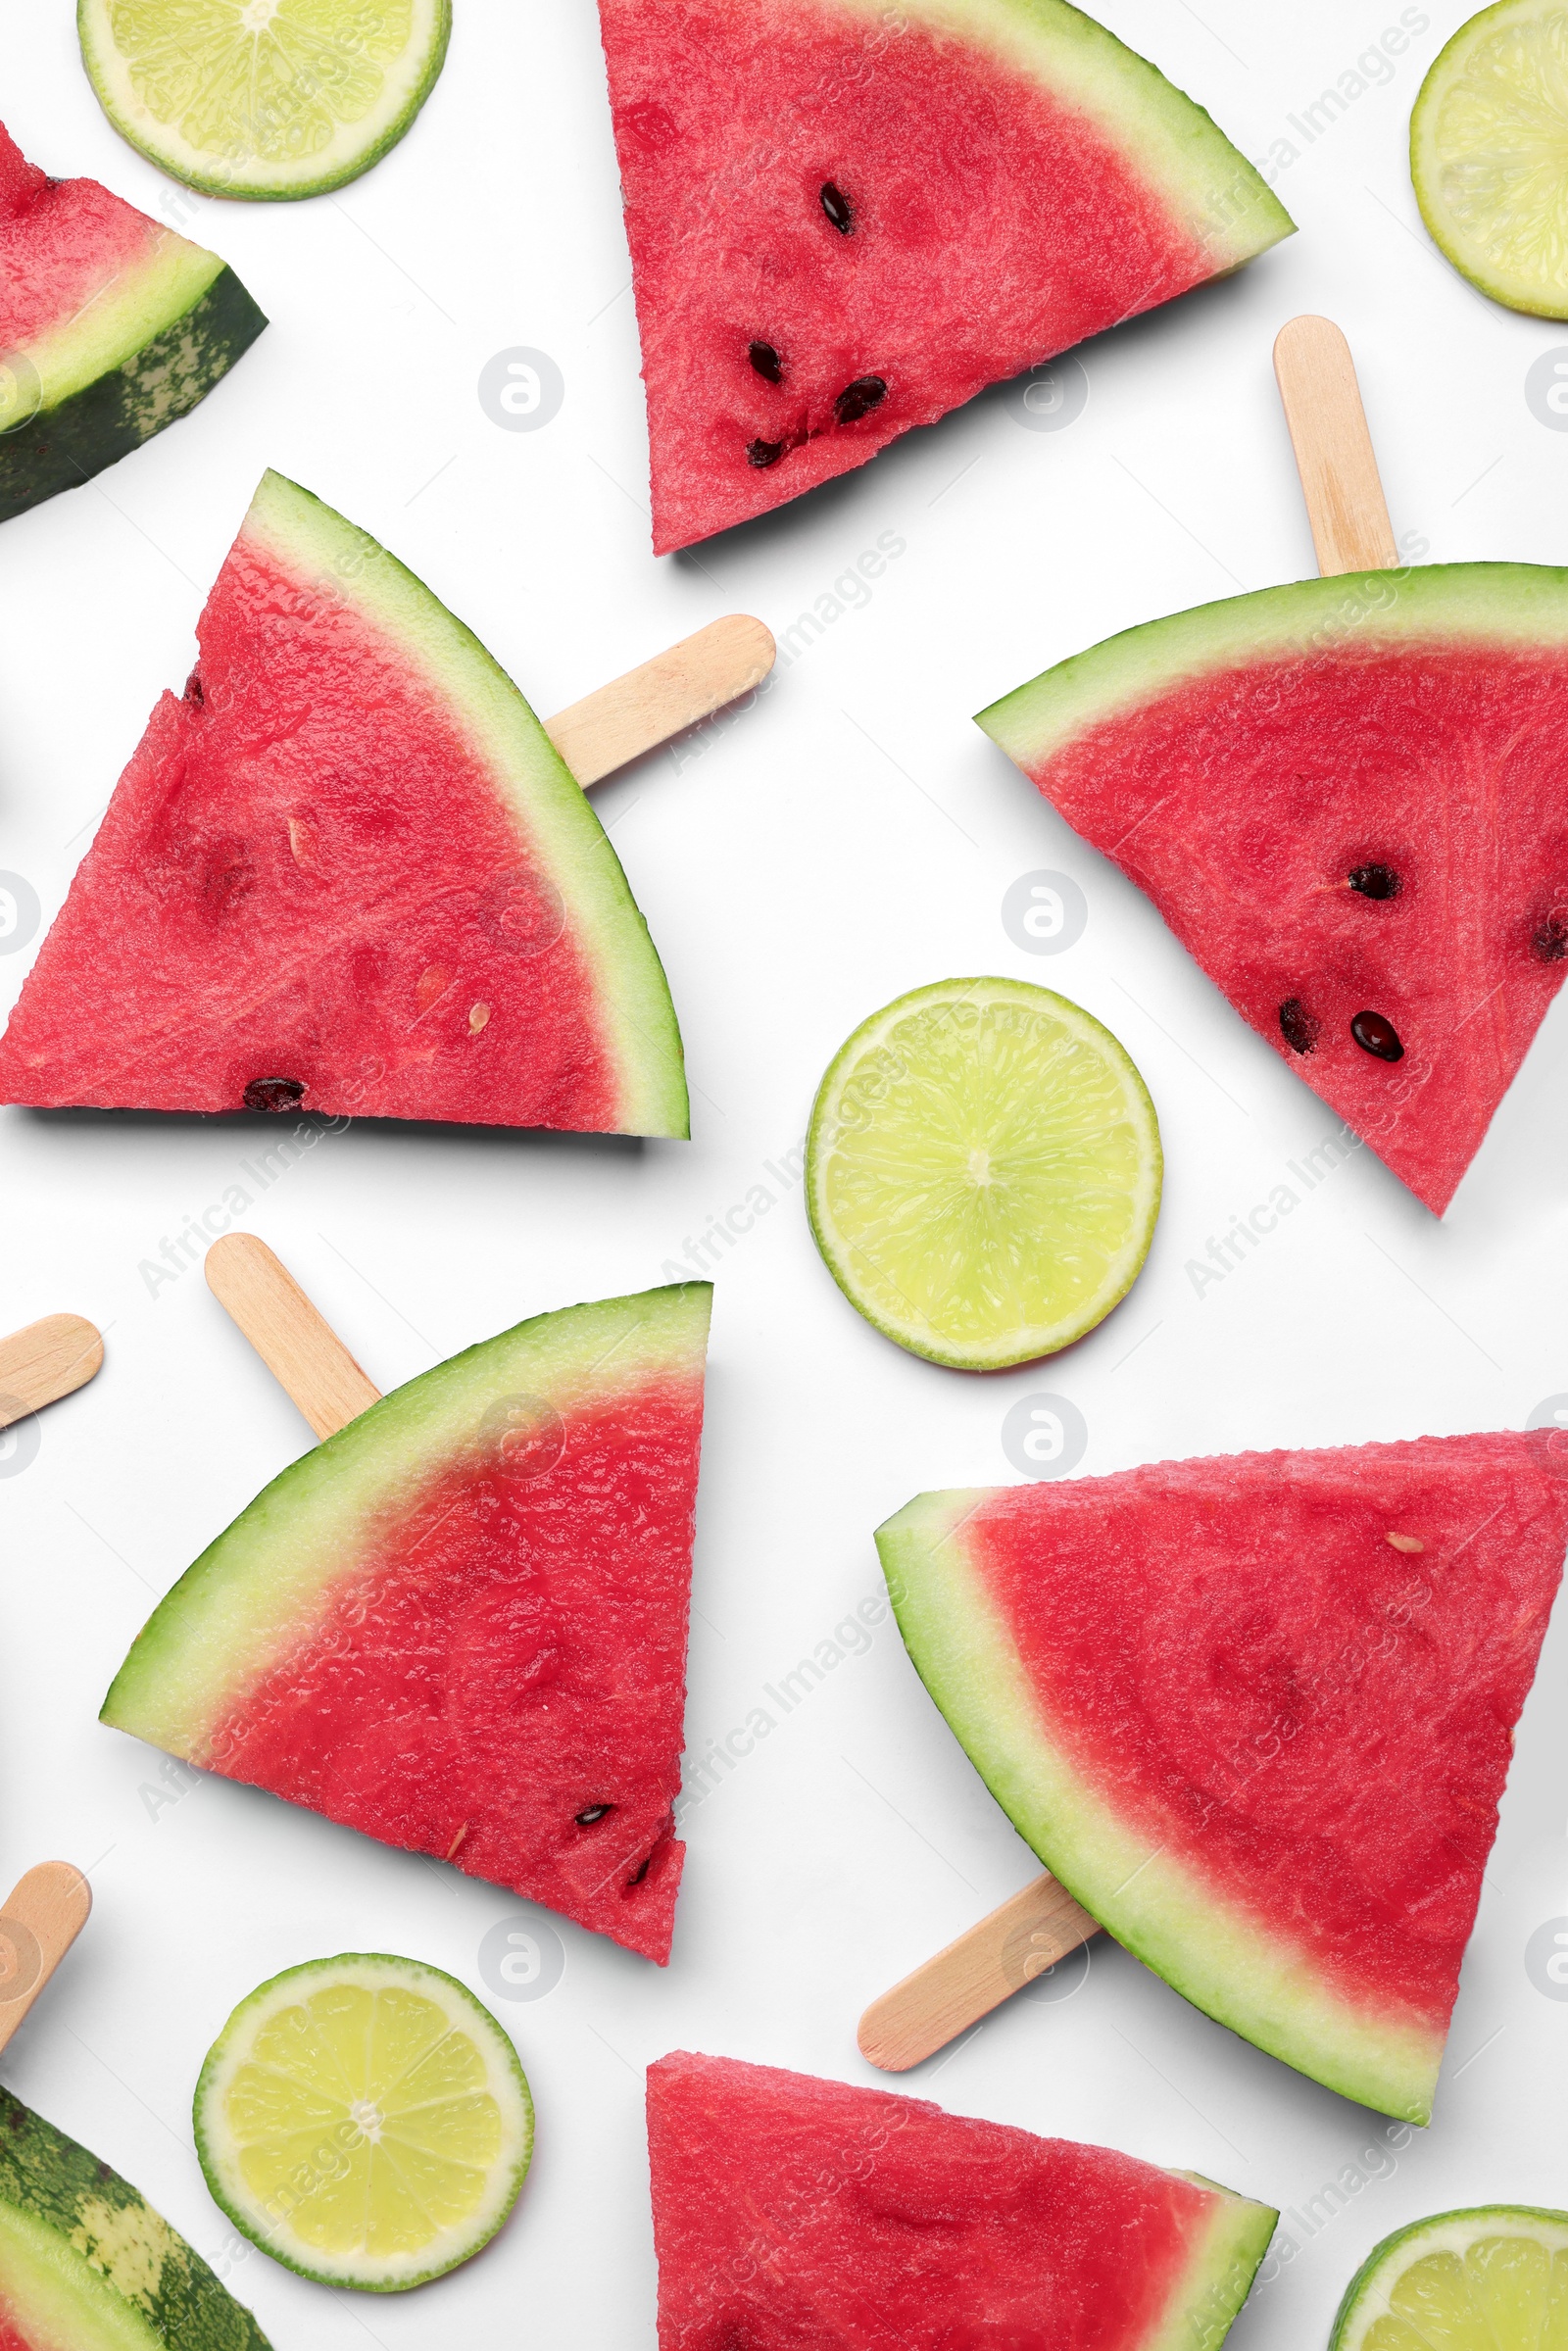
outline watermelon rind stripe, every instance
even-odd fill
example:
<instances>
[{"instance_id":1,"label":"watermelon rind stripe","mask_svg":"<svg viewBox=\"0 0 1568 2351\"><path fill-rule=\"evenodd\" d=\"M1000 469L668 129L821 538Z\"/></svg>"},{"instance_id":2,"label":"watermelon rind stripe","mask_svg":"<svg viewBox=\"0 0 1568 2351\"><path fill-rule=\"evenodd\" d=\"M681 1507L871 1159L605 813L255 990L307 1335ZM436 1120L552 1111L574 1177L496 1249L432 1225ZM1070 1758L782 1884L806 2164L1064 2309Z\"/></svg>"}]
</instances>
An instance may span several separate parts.
<instances>
[{"instance_id":1,"label":"watermelon rind stripe","mask_svg":"<svg viewBox=\"0 0 1568 2351\"><path fill-rule=\"evenodd\" d=\"M1051 667L978 713L976 722L1023 768L1032 772L1098 725L1150 705L1194 678L1268 662L1335 661L1435 642L1549 651L1568 646L1568 569L1508 562L1404 567L1293 582L1188 610L1124 631Z\"/></svg>"},{"instance_id":2,"label":"watermelon rind stripe","mask_svg":"<svg viewBox=\"0 0 1568 2351\"><path fill-rule=\"evenodd\" d=\"M484 763L500 804L562 895L588 984L595 992L596 1025L615 1075L619 1101L611 1131L680 1138L690 1135L689 1104L680 1033L663 969L614 851L600 821L521 693L478 639L425 585L373 539L313 494L274 471L265 474L242 528L242 538L263 545L307 592L348 607L387 642L390 657L403 670L418 673Z\"/></svg>"},{"instance_id":3,"label":"watermelon rind stripe","mask_svg":"<svg viewBox=\"0 0 1568 2351\"><path fill-rule=\"evenodd\" d=\"M999 1803L1047 1868L1112 1935L1195 2006L1303 2074L1382 2113L1420 2125L1428 2122L1446 2036L1411 2016L1384 2015L1338 1997L1304 1948L1291 1943L1112 1811L1074 1762L1068 1741L1054 1734L965 1543L963 1530L996 1490L968 1490L919 1495L877 1530L876 1541L895 1612L911 1659L936 1703Z\"/></svg>"},{"instance_id":4,"label":"watermelon rind stripe","mask_svg":"<svg viewBox=\"0 0 1568 2351\"><path fill-rule=\"evenodd\" d=\"M237 277L217 257L173 238L182 251L166 267L163 261L106 314L95 304L70 329L28 347L19 355L38 377L38 409L27 420L0 438L0 521L14 516L93 476L193 410L259 336L269 321Z\"/></svg>"},{"instance_id":5,"label":"watermelon rind stripe","mask_svg":"<svg viewBox=\"0 0 1568 2351\"><path fill-rule=\"evenodd\" d=\"M490 1407L526 1396L554 1407L568 1424L573 1413L660 1382L698 1385L703 1377L712 1286L694 1282L543 1314L465 1351L394 1391L279 1475L186 1571L139 1634L101 1709L101 1720L193 1763L211 1762L213 1731L276 1661L295 1647L360 1571L363 1553L414 1506L423 1489L467 1453L480 1465L481 1426Z\"/></svg>"},{"instance_id":6,"label":"watermelon rind stripe","mask_svg":"<svg viewBox=\"0 0 1568 2351\"><path fill-rule=\"evenodd\" d=\"M1380 2241L1352 2277L1337 2312L1328 2351L1361 2351L1374 2326L1391 2315L1390 2292L1412 2265L1429 2257L1448 2255L1461 2262L1471 2245L1494 2236L1523 2236L1538 2242L1549 2256L1568 2257L1568 2211L1496 2204L1449 2211L1413 2222ZM1549 2327L1540 2339L1544 2347L1549 2341Z\"/></svg>"},{"instance_id":7,"label":"watermelon rind stripe","mask_svg":"<svg viewBox=\"0 0 1568 2351\"><path fill-rule=\"evenodd\" d=\"M269 2351L268 2341L248 2312L229 2295L211 2269L127 2180L0 2088L0 2307L41 2344L70 2346L70 2351Z\"/></svg>"},{"instance_id":8,"label":"watermelon rind stripe","mask_svg":"<svg viewBox=\"0 0 1568 2351\"><path fill-rule=\"evenodd\" d=\"M1139 2351L1216 2351L1245 2303L1279 2220L1278 2212L1197 2175L1182 2172L1176 2176L1213 2192L1216 2205L1206 2239L1191 2259L1155 2330L1145 2337Z\"/></svg>"}]
</instances>

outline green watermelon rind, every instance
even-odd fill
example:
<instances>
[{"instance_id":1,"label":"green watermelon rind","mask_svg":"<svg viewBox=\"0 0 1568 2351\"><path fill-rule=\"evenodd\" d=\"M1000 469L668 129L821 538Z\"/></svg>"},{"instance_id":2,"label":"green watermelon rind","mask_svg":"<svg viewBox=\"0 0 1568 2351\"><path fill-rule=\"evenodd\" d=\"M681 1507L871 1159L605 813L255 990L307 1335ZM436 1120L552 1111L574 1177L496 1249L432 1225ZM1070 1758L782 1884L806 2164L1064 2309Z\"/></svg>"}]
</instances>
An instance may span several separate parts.
<instances>
[{"instance_id":1,"label":"green watermelon rind","mask_svg":"<svg viewBox=\"0 0 1568 2351\"><path fill-rule=\"evenodd\" d=\"M1324 661L1444 641L1529 648L1568 646L1568 568L1506 562L1415 566L1294 582L1211 603L1126 630L1055 664L976 714L976 723L1027 772L1036 769L1100 724L1153 704L1194 677L1266 663Z\"/></svg>"},{"instance_id":2,"label":"green watermelon rind","mask_svg":"<svg viewBox=\"0 0 1568 2351\"><path fill-rule=\"evenodd\" d=\"M269 322L233 270L200 248L183 246L172 267L148 269L133 301L101 319L94 304L60 333L19 353L38 378L39 405L30 417L0 437L0 521L10 519L65 490L80 485L192 411L245 353Z\"/></svg>"},{"instance_id":3,"label":"green watermelon rind","mask_svg":"<svg viewBox=\"0 0 1568 2351\"><path fill-rule=\"evenodd\" d=\"M1492 2204L1478 2207L1460 2208L1413 2221L1381 2240L1363 2261L1347 2287L1336 2314L1328 2351L1360 2351L1370 2327L1389 2311L1386 2296L1376 2291L1378 2275L1392 2269L1398 2275L1423 2254L1415 2241L1428 2236L1430 2253L1460 2253L1478 2237L1496 2232L1498 2222L1545 2223L1562 2235L1559 2250L1568 2254L1568 2211L1520 2205ZM1393 2257L1405 2248L1406 2258L1396 2265ZM1528 2229L1518 2233L1539 2236L1542 2232Z\"/></svg>"},{"instance_id":4,"label":"green watermelon rind","mask_svg":"<svg viewBox=\"0 0 1568 2351\"><path fill-rule=\"evenodd\" d=\"M538 1397L569 1421L572 1410L669 1377L701 1382L712 1286L691 1283L542 1314L479 1344L393 1391L275 1478L179 1579L138 1635L100 1710L103 1722L199 1766L214 1762L213 1732L273 1663L294 1646L356 1575L360 1543L384 1539L385 1527L470 1445L489 1408L519 1396Z\"/></svg>"},{"instance_id":5,"label":"green watermelon rind","mask_svg":"<svg viewBox=\"0 0 1568 2351\"><path fill-rule=\"evenodd\" d=\"M317 2283L381 2293L405 2292L446 2274L474 2257L502 2229L514 2207L531 2163L535 2136L535 2111L527 2079L512 2039L496 2018L461 1981L435 1966L385 1953L345 1953L296 1965L260 1984L232 2012L203 2063L192 2104L196 2151L211 2195L241 2234L281 2266ZM496 2177L489 2201L458 2247L437 2261L389 2273L386 2264L314 2263L283 2249L277 2232L249 2199L237 2166L226 2159L220 2098L235 2064L243 2061L242 2038L256 2011L274 2005L280 1991L300 1985L316 1975L341 1981L350 1969L416 1992L427 1979L445 1989L433 1994L439 2003L460 2006L466 2029L489 2045L495 2065L515 2095L514 2132L518 2143L512 2161Z\"/></svg>"},{"instance_id":6,"label":"green watermelon rind","mask_svg":"<svg viewBox=\"0 0 1568 2351\"><path fill-rule=\"evenodd\" d=\"M1123 1826L1052 1739L1024 1668L961 1539L963 1527L997 1489L922 1494L877 1530L875 1541L906 1647L931 1696L994 1796L1048 1870L1123 1945L1200 2010L1313 2080L1382 2113L1421 2126L1428 2123L1446 2036L1405 2018L1382 2017L1334 1996L1306 1961L1168 1853L1150 1853L1146 1837Z\"/></svg>"},{"instance_id":7,"label":"green watermelon rind","mask_svg":"<svg viewBox=\"0 0 1568 2351\"><path fill-rule=\"evenodd\" d=\"M131 147L163 171L191 187L212 196L259 201L297 200L329 192L356 179L383 158L406 135L435 86L446 58L452 24L451 0L433 0L423 49L409 60L400 96L383 107L368 139L360 124L344 124L335 145L342 149L341 159L324 170L306 168L294 177L248 176L238 164L225 169L169 132L136 93L113 38L108 0L77 0L77 30L85 72L108 121Z\"/></svg>"},{"instance_id":8,"label":"green watermelon rind","mask_svg":"<svg viewBox=\"0 0 1568 2351\"><path fill-rule=\"evenodd\" d=\"M127 2180L0 2086L0 2298L9 2300L20 2318L85 2351L269 2351L268 2338L201 2258Z\"/></svg>"},{"instance_id":9,"label":"green watermelon rind","mask_svg":"<svg viewBox=\"0 0 1568 2351\"><path fill-rule=\"evenodd\" d=\"M1279 2212L1193 2172L1178 2172L1172 2175L1224 2200L1215 2213L1206 2243L1190 2259L1182 2283L1154 2330L1144 2339L1139 2351L1217 2351L1246 2301L1279 2221Z\"/></svg>"},{"instance_id":10,"label":"green watermelon rind","mask_svg":"<svg viewBox=\"0 0 1568 2351\"><path fill-rule=\"evenodd\" d=\"M617 857L598 817L524 697L479 640L418 578L372 538L309 491L270 469L257 491L241 536L263 546L311 592L348 605L391 646L401 666L424 676L435 699L461 727L483 759L500 805L561 894L589 983L593 987L604 1047L616 1074L620 1104L612 1131L683 1139L690 1135L690 1116L681 1037L664 971Z\"/></svg>"}]
</instances>

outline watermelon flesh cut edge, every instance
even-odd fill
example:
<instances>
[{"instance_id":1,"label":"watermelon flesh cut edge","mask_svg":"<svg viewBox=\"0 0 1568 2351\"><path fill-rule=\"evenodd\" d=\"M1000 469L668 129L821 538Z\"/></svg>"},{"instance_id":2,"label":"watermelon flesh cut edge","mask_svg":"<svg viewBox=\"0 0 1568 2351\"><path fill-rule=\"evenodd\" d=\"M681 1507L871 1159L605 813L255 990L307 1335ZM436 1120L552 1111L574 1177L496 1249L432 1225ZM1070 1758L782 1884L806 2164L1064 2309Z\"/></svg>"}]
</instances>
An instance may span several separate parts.
<instances>
[{"instance_id":1,"label":"watermelon flesh cut edge","mask_svg":"<svg viewBox=\"0 0 1568 2351\"><path fill-rule=\"evenodd\" d=\"M662 1963L666 1962L684 1849L672 1831L680 1775L691 1567L710 1286L692 1284L543 1315L459 1356L390 1395L276 1479L176 1584L138 1638L106 1701L102 1719L178 1756L538 1901Z\"/></svg>"},{"instance_id":2,"label":"watermelon flesh cut edge","mask_svg":"<svg viewBox=\"0 0 1568 2351\"><path fill-rule=\"evenodd\" d=\"M1426 2122L1511 1755L1568 1544L1568 1445L1556 1431L1177 1461L1060 1484L921 1495L877 1532L878 1545L906 1643L936 1703L1020 1833L1092 1916L1197 2006L1310 2077L1387 2114Z\"/></svg>"},{"instance_id":3,"label":"watermelon flesh cut edge","mask_svg":"<svg viewBox=\"0 0 1568 2351\"><path fill-rule=\"evenodd\" d=\"M1127 632L1054 667L980 714L979 720L1075 828L1150 896L1174 933L1250 1025L1437 1215L1446 1208L1568 968L1568 570L1517 564L1462 564L1298 583L1209 606Z\"/></svg>"},{"instance_id":4,"label":"watermelon flesh cut edge","mask_svg":"<svg viewBox=\"0 0 1568 2351\"><path fill-rule=\"evenodd\" d=\"M648 2068L647 2106L659 2292L659 2351L740 2351L740 2345L794 2351L1216 2351L1243 2303L1278 2215L1215 2185L1114 2152L946 2113L933 2103L732 2060L676 2052Z\"/></svg>"},{"instance_id":5,"label":"watermelon flesh cut edge","mask_svg":"<svg viewBox=\"0 0 1568 2351\"><path fill-rule=\"evenodd\" d=\"M520 694L462 623L374 541L295 484L267 474L198 623L202 658L181 698L164 695L24 987L0 1049L0 1097L13 1102L204 1111L262 1109L685 1136L689 1115L679 1034L662 967L604 829Z\"/></svg>"},{"instance_id":6,"label":"watermelon flesh cut edge","mask_svg":"<svg viewBox=\"0 0 1568 2351\"><path fill-rule=\"evenodd\" d=\"M1198 107L1096 23L1058 0L910 0L895 13L867 0L600 0L648 397L655 550L662 554L764 512L863 462L909 427L931 422L980 390L1240 264L1291 233L1293 223L1250 165Z\"/></svg>"}]
</instances>

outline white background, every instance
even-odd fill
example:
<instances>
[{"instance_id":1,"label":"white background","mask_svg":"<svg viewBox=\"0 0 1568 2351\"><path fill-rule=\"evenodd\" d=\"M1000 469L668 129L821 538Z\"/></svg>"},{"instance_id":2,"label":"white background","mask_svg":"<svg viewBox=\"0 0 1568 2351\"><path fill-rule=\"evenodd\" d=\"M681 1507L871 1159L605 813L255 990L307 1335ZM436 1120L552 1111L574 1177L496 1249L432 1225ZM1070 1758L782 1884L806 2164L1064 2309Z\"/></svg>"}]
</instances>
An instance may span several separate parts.
<instances>
[{"instance_id":1,"label":"white background","mask_svg":"<svg viewBox=\"0 0 1568 2351\"><path fill-rule=\"evenodd\" d=\"M999 1428L1018 1397L1050 1389L1085 1414L1091 1473L1166 1455L1519 1425L1568 1380L1562 1246L1568 1006L1558 1004L1443 1225L1363 1151L1310 1196L1244 1267L1199 1298L1183 1267L1339 1122L1233 1014L1133 890L1073 835L970 722L970 712L1051 661L1127 624L1313 567L1269 365L1275 329L1298 310L1330 312L1354 347L1397 531L1424 534L1435 559L1568 557L1568 441L1526 407L1525 371L1568 330L1493 309L1425 241L1403 160L1409 103L1463 0L1431 0L1431 29L1310 149L1286 125L1399 17L1394 1L1102 0L1104 15L1260 158L1281 135L1302 150L1278 182L1302 233L1240 276L1087 348L1088 409L1064 431L1023 429L1018 389L997 391L773 518L670 562L650 556L638 351L597 29L588 0L462 0L446 74L405 145L345 193L299 205L190 204L110 131L81 73L66 0L48 0L0 29L0 116L55 174L89 173L224 254L274 323L196 416L105 475L0 531L0 866L29 876L51 917L160 688L185 676L195 618L264 465L280 466L383 539L469 622L547 713L727 609L786 626L887 531L907 551L732 727L632 770L597 796L671 977L694 1087L691 1146L362 1126L323 1140L249 1214L383 1387L537 1309L642 1287L759 1181L781 1196L719 1274L696 1570L689 1745L726 1734L879 1583L871 1530L922 1487L1011 1481ZM151 1295L138 1265L236 1180L263 1123L39 1114L0 1112L6 1213L0 1330L72 1308L107 1330L102 1377L37 1422L37 1457L0 1486L0 1885L56 1852L93 1867L90 1930L0 2067L14 2089L123 2170L212 2258L229 2239L193 2158L188 2104L202 2055L235 2000L269 1972L342 1947L408 1951L481 1985L478 1945L515 1900L217 1780L161 1805L160 1758L95 1722L103 1690L153 1601L307 1436L192 1269ZM250 2252L230 2278L278 2346L652 2346L655 2285L641 2110L643 2065L684 2045L871 2082L854 2033L864 2002L1031 1876L1035 1866L951 1739L886 1624L688 1818L689 1859L667 1973L562 1925L565 1974L547 1999L504 2004L540 2110L534 2170L506 2234L467 2270L405 2299L331 2295ZM1049 1367L970 1380L902 1355L849 1309L765 1163L799 1143L820 1071L853 1025L905 988L983 971L1058 986L1108 1022L1141 1063L1164 1126L1166 1202L1145 1276L1100 1332ZM1560 2070L1568 2014L1526 1977L1527 1938L1567 1907L1565 1624L1559 1621L1524 1722L1432 2131L1393 2156L1257 2294L1233 2342L1314 2351L1356 2262L1406 2218L1483 2199L1566 2203ZM959 2111L1105 2142L1298 2208L1353 2162L1383 2126L1214 2027L1104 1944L1070 2001L1018 2000L906 2084ZM1091 909L1082 942L1054 959L1021 953L999 916L1009 884L1041 867L1074 875ZM566 398L547 429L504 432L479 408L480 368L519 344L556 358ZM8 1003L32 952L0 962Z\"/></svg>"}]
</instances>

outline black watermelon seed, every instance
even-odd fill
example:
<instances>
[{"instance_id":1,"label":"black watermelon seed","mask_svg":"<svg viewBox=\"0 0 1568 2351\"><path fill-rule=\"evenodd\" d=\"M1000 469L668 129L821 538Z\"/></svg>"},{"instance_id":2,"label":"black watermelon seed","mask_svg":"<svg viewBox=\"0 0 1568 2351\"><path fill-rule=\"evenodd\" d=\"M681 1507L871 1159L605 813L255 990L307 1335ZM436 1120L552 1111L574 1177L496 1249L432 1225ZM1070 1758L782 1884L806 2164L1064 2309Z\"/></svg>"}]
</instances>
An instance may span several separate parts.
<instances>
[{"instance_id":1,"label":"black watermelon seed","mask_svg":"<svg viewBox=\"0 0 1568 2351\"><path fill-rule=\"evenodd\" d=\"M638 1886L645 1880L651 1867L653 1856L651 1853L627 1882L627 1890Z\"/></svg>"},{"instance_id":2,"label":"black watermelon seed","mask_svg":"<svg viewBox=\"0 0 1568 2351\"><path fill-rule=\"evenodd\" d=\"M1376 901L1385 901L1397 896L1401 886L1400 877L1395 869L1383 863L1374 862L1357 866L1348 876L1348 885L1363 896Z\"/></svg>"},{"instance_id":3,"label":"black watermelon seed","mask_svg":"<svg viewBox=\"0 0 1568 2351\"><path fill-rule=\"evenodd\" d=\"M574 1817L576 1825L587 1827L595 1825L613 1811L615 1807L608 1802L589 1806Z\"/></svg>"},{"instance_id":4,"label":"black watermelon seed","mask_svg":"<svg viewBox=\"0 0 1568 2351\"><path fill-rule=\"evenodd\" d=\"M193 669L187 680L184 692L185 701L195 707L203 707L205 699L203 683L198 669Z\"/></svg>"},{"instance_id":5,"label":"black watermelon seed","mask_svg":"<svg viewBox=\"0 0 1568 2351\"><path fill-rule=\"evenodd\" d=\"M831 181L823 184L819 192L822 209L831 224L841 233L849 234L853 226L854 216L850 204L840 189Z\"/></svg>"},{"instance_id":6,"label":"black watermelon seed","mask_svg":"<svg viewBox=\"0 0 1568 2351\"><path fill-rule=\"evenodd\" d=\"M1305 1055L1314 1052L1321 1023L1309 1013L1299 998L1291 998L1279 1006L1280 1027L1286 1042L1296 1053Z\"/></svg>"},{"instance_id":7,"label":"black watermelon seed","mask_svg":"<svg viewBox=\"0 0 1568 2351\"><path fill-rule=\"evenodd\" d=\"M785 444L781 442L770 442L758 438L747 445L747 460L754 467L766 467L777 462L784 452Z\"/></svg>"},{"instance_id":8,"label":"black watermelon seed","mask_svg":"<svg viewBox=\"0 0 1568 2351\"><path fill-rule=\"evenodd\" d=\"M1553 912L1539 926L1532 939L1532 953L1537 959L1547 962L1568 958L1568 923L1559 915Z\"/></svg>"},{"instance_id":9,"label":"black watermelon seed","mask_svg":"<svg viewBox=\"0 0 1568 2351\"><path fill-rule=\"evenodd\" d=\"M1363 1051L1386 1061L1396 1062L1403 1057L1404 1049L1393 1025L1384 1015L1372 1010L1362 1010L1351 1019L1350 1028L1353 1039Z\"/></svg>"},{"instance_id":10,"label":"black watermelon seed","mask_svg":"<svg viewBox=\"0 0 1568 2351\"><path fill-rule=\"evenodd\" d=\"M835 412L839 423L846 425L857 421L878 406L886 395L887 386L884 380L874 375L867 375L856 379L839 394L835 402Z\"/></svg>"},{"instance_id":11,"label":"black watermelon seed","mask_svg":"<svg viewBox=\"0 0 1568 2351\"><path fill-rule=\"evenodd\" d=\"M289 1078L270 1077L254 1080L245 1087L243 1097L244 1107L253 1111L283 1112L299 1107L306 1090L303 1082Z\"/></svg>"},{"instance_id":12,"label":"black watermelon seed","mask_svg":"<svg viewBox=\"0 0 1568 2351\"><path fill-rule=\"evenodd\" d=\"M771 384L778 385L783 381L783 371L779 354L773 346L762 340L752 340L749 345L749 357L752 367L760 376Z\"/></svg>"}]
</instances>

